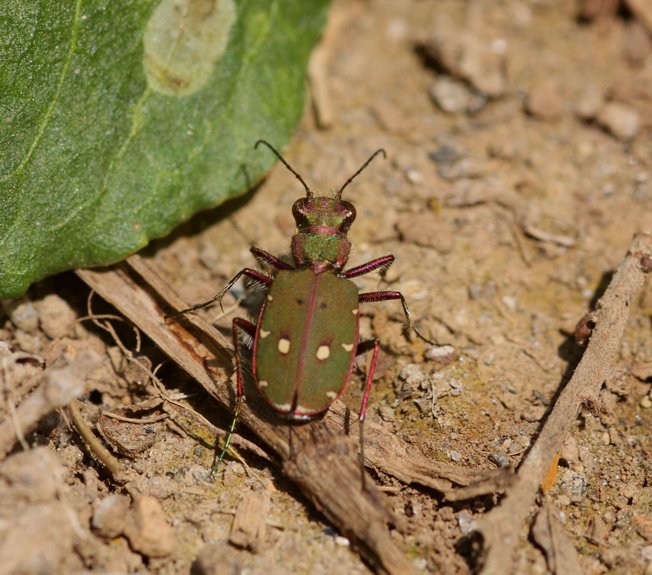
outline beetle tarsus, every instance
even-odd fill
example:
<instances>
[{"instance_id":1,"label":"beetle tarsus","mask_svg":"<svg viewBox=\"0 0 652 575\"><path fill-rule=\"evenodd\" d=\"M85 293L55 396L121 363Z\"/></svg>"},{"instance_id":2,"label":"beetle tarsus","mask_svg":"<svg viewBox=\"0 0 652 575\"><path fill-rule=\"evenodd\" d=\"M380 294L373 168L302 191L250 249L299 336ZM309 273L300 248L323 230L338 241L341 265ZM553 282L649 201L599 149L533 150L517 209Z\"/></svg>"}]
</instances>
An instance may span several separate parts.
<instances>
[{"instance_id":1,"label":"beetle tarsus","mask_svg":"<svg viewBox=\"0 0 652 575\"><path fill-rule=\"evenodd\" d=\"M217 474L217 472L225 456L229 449L234 434L242 402L243 402L243 396L238 396L236 399L236 405L234 411L234 415L225 440L224 445L218 457L217 454L217 449L218 445L216 441L215 455L211 471L211 477L214 478Z\"/></svg>"},{"instance_id":2,"label":"beetle tarsus","mask_svg":"<svg viewBox=\"0 0 652 575\"><path fill-rule=\"evenodd\" d=\"M245 276L253 280L254 282L268 286L272 283L273 279L266 275L258 271L251 268L244 268L239 272L212 298L207 301L173 313L167 316L169 318L174 317L211 306L212 305L217 302L223 313L224 309L222 303L222 299L241 277Z\"/></svg>"}]
</instances>

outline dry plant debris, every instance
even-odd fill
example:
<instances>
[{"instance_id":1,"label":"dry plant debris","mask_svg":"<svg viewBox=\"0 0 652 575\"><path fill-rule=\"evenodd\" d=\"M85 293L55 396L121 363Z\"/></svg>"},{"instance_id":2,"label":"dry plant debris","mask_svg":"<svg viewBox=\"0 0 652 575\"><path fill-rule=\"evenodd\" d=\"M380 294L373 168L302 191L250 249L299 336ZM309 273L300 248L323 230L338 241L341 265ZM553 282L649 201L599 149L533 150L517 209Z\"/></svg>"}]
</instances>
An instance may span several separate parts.
<instances>
[{"instance_id":1,"label":"dry plant debris","mask_svg":"<svg viewBox=\"0 0 652 575\"><path fill-rule=\"evenodd\" d=\"M582 409L599 410L599 393L606 381L611 378L615 368L614 364L629 315L631 305L643 288L646 273L642 268L642 259L652 256L652 235L639 234L634 238L626 256L603 295L597 303L592 334L581 360L569 382L564 386L545 420L542 428L519 468L513 485L508 488L501 503L478 521L478 528L485 541L486 556L483 560L482 573L489 575L512 573L514 569L514 550L523 534L525 523L547 471L565 441Z\"/></svg>"}]
</instances>

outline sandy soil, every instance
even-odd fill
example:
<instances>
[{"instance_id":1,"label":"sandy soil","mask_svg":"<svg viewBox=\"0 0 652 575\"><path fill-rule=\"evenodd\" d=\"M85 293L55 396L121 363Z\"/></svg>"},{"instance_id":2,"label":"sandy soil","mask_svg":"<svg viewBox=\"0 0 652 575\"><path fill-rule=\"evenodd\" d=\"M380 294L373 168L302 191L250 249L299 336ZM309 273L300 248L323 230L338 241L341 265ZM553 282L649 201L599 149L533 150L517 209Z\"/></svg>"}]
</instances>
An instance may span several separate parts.
<instances>
[{"instance_id":1,"label":"sandy soil","mask_svg":"<svg viewBox=\"0 0 652 575\"><path fill-rule=\"evenodd\" d=\"M363 307L361 335L382 340L382 354L368 414L426 456L474 468L518 467L559 388L567 381L583 352L572 336L578 321L595 303L637 231L652 232L652 33L626 9L598 11L581 21L577 2L372 0L336 2L313 85L321 127L311 106L284 156L314 188L327 194L341 185L379 146L387 149L388 161L377 160L344 192L359 214L349 234L354 246L351 266L391 252L397 259L386 275L360 278L363 290L402 290L419 327L429 338L456 348L454 362L436 361L430 345L402 334L403 311L397 302ZM117 486L71 428L67 411L48 415L20 449L0 463L0 573L105 571L155 573L210 573L369 573L351 542L337 534L268 460L242 450L249 473L240 461L228 460L220 482L208 483L211 451L165 419L152 418L121 459L139 478ZM633 305L615 370L600 394L600 411L583 413L561 453L557 479L548 492L585 573L652 573L652 391L652 294L649 285ZM104 411L137 404L152 398L152 386L109 335L86 320L88 288L71 273L35 285L22 301L8 303L0 333L5 402L1 414L5 420L33 384L42 357L47 364L88 351L100 358L90 375L80 413L91 423ZM206 301L240 269L255 264L248 247L255 244L275 254L286 254L294 225L289 208L302 191L292 175L279 165L256 191L214 212L199 215L170 238L146 250L153 264L187 302ZM387 487L391 508L406 521L406 532L394 532L396 543L422 572L467 573L477 569L469 535L474 521L496 503L492 497L452 504L426 489L416 489L379 476L374 480ZM139 345L130 329L116 318L113 323L126 348L156 366L168 390L179 390L216 425L227 427L229 415L212 409L208 398L146 340ZM270 504L254 550L241 550L227 543L235 510L245 494L257 492ZM518 551L518 573L555 572L542 551L525 533ZM246 315L249 301L240 287L225 301L226 315L214 308L205 314L229 335L233 314ZM363 375L357 370L345 400L354 410L360 403ZM94 313L115 313L96 298Z\"/></svg>"}]
</instances>

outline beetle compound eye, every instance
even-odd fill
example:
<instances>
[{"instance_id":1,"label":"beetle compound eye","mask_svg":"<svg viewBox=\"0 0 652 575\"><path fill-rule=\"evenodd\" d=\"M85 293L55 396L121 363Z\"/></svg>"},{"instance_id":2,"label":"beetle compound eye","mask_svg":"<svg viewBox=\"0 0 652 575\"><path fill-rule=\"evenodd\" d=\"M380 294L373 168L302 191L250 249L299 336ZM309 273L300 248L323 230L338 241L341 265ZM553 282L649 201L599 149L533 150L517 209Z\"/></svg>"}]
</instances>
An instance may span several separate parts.
<instances>
[{"instance_id":1,"label":"beetle compound eye","mask_svg":"<svg viewBox=\"0 0 652 575\"><path fill-rule=\"evenodd\" d=\"M343 233L347 233L351 225L356 217L356 211L352 204L348 202L342 202L341 207L342 211L340 212L343 216L343 221L340 226L340 231Z\"/></svg>"},{"instance_id":2,"label":"beetle compound eye","mask_svg":"<svg viewBox=\"0 0 652 575\"><path fill-rule=\"evenodd\" d=\"M302 227L302 225L306 224L306 220L305 199L301 198L294 203L292 209L292 213L298 227Z\"/></svg>"},{"instance_id":3,"label":"beetle compound eye","mask_svg":"<svg viewBox=\"0 0 652 575\"><path fill-rule=\"evenodd\" d=\"M347 202L343 202L343 206L345 210L345 221L350 224L355 220L356 216L356 211L354 207L351 203Z\"/></svg>"}]
</instances>

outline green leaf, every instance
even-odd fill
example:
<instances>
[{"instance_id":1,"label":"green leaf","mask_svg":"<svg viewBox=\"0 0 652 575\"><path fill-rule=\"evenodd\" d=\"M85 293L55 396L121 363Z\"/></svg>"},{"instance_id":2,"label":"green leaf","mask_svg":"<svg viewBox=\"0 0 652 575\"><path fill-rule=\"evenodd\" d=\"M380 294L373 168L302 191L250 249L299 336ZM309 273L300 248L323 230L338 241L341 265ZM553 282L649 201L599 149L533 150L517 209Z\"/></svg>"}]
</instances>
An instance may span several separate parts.
<instances>
[{"instance_id":1,"label":"green leaf","mask_svg":"<svg viewBox=\"0 0 652 575\"><path fill-rule=\"evenodd\" d=\"M67 269L113 263L145 246L150 239L163 236L196 212L217 205L249 188L275 160L271 154L252 150L256 139L263 138L280 147L286 143L303 110L307 61L325 23L328 0L210 0L114 1L10 0L0 9L0 298L21 295L33 281Z\"/></svg>"}]
</instances>

